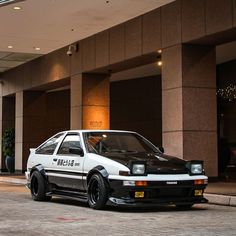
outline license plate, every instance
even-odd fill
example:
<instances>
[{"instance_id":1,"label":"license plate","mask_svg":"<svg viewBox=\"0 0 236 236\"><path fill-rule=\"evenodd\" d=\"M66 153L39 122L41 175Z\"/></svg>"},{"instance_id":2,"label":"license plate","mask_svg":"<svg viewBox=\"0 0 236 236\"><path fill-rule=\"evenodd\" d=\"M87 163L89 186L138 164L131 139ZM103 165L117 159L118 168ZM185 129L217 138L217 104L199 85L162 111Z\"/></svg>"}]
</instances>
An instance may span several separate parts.
<instances>
[{"instance_id":1,"label":"license plate","mask_svg":"<svg viewBox=\"0 0 236 236\"><path fill-rule=\"evenodd\" d=\"M135 198L144 198L144 191L140 191L142 192L135 192Z\"/></svg>"},{"instance_id":2,"label":"license plate","mask_svg":"<svg viewBox=\"0 0 236 236\"><path fill-rule=\"evenodd\" d=\"M200 196L204 193L203 192L202 190L195 190L195 196Z\"/></svg>"}]
</instances>

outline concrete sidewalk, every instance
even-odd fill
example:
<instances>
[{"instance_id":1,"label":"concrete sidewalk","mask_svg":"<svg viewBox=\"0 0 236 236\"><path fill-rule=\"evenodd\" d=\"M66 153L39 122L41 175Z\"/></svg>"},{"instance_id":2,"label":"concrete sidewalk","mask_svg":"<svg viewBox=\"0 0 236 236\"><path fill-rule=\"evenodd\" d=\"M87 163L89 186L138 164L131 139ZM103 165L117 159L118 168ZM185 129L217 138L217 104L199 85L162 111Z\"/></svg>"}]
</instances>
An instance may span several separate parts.
<instances>
[{"instance_id":1,"label":"concrete sidewalk","mask_svg":"<svg viewBox=\"0 0 236 236\"><path fill-rule=\"evenodd\" d=\"M213 183L209 183L205 191L204 196L208 199L210 204L214 204L228 206L232 206L236 207L236 182L215 182ZM24 185L26 184L26 180L24 175L11 175L8 173L0 173L0 182Z\"/></svg>"},{"instance_id":2,"label":"concrete sidewalk","mask_svg":"<svg viewBox=\"0 0 236 236\"><path fill-rule=\"evenodd\" d=\"M24 185L27 183L25 176L23 174L21 175L16 175L12 174L12 175L8 173L9 174L1 173L0 174L0 182L7 183L17 184Z\"/></svg>"},{"instance_id":3,"label":"concrete sidewalk","mask_svg":"<svg viewBox=\"0 0 236 236\"><path fill-rule=\"evenodd\" d=\"M232 206L236 207L236 182L215 182L213 183L209 183L205 191L204 197L205 196L209 201L209 203L227 206Z\"/></svg>"}]
</instances>

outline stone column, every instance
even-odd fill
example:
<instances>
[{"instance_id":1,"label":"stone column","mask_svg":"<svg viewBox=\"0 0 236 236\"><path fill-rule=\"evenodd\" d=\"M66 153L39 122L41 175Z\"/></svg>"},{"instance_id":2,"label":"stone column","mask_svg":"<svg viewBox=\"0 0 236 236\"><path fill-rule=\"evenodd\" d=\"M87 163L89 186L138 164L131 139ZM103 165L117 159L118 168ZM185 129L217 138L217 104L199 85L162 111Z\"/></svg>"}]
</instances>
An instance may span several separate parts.
<instances>
[{"instance_id":1,"label":"stone column","mask_svg":"<svg viewBox=\"0 0 236 236\"><path fill-rule=\"evenodd\" d=\"M109 129L110 123L109 114L110 110L109 77L108 75L94 74L79 74L71 78L71 129Z\"/></svg>"},{"instance_id":2,"label":"stone column","mask_svg":"<svg viewBox=\"0 0 236 236\"><path fill-rule=\"evenodd\" d=\"M23 165L22 167L23 159L23 91L19 91L21 92L17 92L15 98L15 168L16 172L22 172Z\"/></svg>"},{"instance_id":3,"label":"stone column","mask_svg":"<svg viewBox=\"0 0 236 236\"><path fill-rule=\"evenodd\" d=\"M23 96L23 144L22 171L26 170L27 165L27 161L30 153L30 148L35 148L45 140L50 137L49 132L51 128L47 126L50 124L50 117L47 116L46 109L46 97L45 92L41 91L24 91Z\"/></svg>"},{"instance_id":4,"label":"stone column","mask_svg":"<svg viewBox=\"0 0 236 236\"><path fill-rule=\"evenodd\" d=\"M71 77L71 86L70 93L71 91L70 100L71 107L70 122L70 128L73 129L82 129L82 74L78 74Z\"/></svg>"},{"instance_id":5,"label":"stone column","mask_svg":"<svg viewBox=\"0 0 236 236\"><path fill-rule=\"evenodd\" d=\"M2 112L3 108L2 110L3 106L3 99L1 95L0 100L0 138L1 136L0 141L0 173L3 168L3 162L2 147L2 133L3 135L2 128L2 124L3 116L2 118L3 114Z\"/></svg>"},{"instance_id":6,"label":"stone column","mask_svg":"<svg viewBox=\"0 0 236 236\"><path fill-rule=\"evenodd\" d=\"M216 98L216 74L215 47L192 45L178 45L164 49L162 57L163 61L162 76L162 115L163 137L163 145L167 154L178 156L185 159L191 160L195 159L204 160L205 166L206 174L210 176L217 176L217 118L216 109L217 105Z\"/></svg>"}]
</instances>

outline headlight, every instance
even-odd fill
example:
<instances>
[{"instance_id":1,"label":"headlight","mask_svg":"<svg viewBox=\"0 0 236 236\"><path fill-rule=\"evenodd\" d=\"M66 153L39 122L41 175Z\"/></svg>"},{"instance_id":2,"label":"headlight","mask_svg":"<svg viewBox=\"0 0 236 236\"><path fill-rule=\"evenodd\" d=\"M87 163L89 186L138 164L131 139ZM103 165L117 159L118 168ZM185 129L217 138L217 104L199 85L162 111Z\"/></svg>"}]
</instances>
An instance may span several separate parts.
<instances>
[{"instance_id":1,"label":"headlight","mask_svg":"<svg viewBox=\"0 0 236 236\"><path fill-rule=\"evenodd\" d=\"M191 166L191 173L194 174L202 174L203 172L203 165L201 163L195 164L192 163Z\"/></svg>"},{"instance_id":2,"label":"headlight","mask_svg":"<svg viewBox=\"0 0 236 236\"><path fill-rule=\"evenodd\" d=\"M133 164L132 167L132 174L139 175L144 175L145 173L145 164Z\"/></svg>"}]
</instances>

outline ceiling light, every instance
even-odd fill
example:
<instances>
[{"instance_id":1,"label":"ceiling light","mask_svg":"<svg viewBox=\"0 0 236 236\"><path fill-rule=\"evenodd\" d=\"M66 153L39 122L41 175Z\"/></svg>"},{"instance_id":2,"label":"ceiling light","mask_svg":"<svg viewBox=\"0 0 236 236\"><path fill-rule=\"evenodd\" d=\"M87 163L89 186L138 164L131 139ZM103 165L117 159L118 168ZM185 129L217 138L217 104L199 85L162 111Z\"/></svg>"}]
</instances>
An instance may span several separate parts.
<instances>
[{"instance_id":1,"label":"ceiling light","mask_svg":"<svg viewBox=\"0 0 236 236\"><path fill-rule=\"evenodd\" d=\"M19 10L23 9L19 6L16 6L12 8L15 10Z\"/></svg>"},{"instance_id":2,"label":"ceiling light","mask_svg":"<svg viewBox=\"0 0 236 236\"><path fill-rule=\"evenodd\" d=\"M8 45L8 48L11 49L14 47L12 45Z\"/></svg>"},{"instance_id":3,"label":"ceiling light","mask_svg":"<svg viewBox=\"0 0 236 236\"><path fill-rule=\"evenodd\" d=\"M162 61L160 59L158 62L157 60L157 64L160 68L162 65Z\"/></svg>"},{"instance_id":4,"label":"ceiling light","mask_svg":"<svg viewBox=\"0 0 236 236\"><path fill-rule=\"evenodd\" d=\"M160 55L162 52L162 50L160 49L157 51Z\"/></svg>"},{"instance_id":5,"label":"ceiling light","mask_svg":"<svg viewBox=\"0 0 236 236\"><path fill-rule=\"evenodd\" d=\"M34 47L35 50L38 51L40 50L40 47Z\"/></svg>"}]
</instances>

